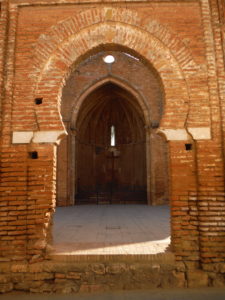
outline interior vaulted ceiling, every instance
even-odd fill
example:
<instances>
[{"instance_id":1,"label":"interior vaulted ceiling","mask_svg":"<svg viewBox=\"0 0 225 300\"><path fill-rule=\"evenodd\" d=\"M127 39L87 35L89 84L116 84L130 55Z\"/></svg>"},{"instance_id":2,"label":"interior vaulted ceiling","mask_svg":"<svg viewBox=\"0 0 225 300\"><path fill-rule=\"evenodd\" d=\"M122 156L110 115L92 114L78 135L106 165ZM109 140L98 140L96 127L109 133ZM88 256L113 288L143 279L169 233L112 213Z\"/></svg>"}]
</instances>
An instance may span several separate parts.
<instances>
[{"instance_id":1,"label":"interior vaulted ceiling","mask_svg":"<svg viewBox=\"0 0 225 300\"><path fill-rule=\"evenodd\" d=\"M137 101L131 93L124 89L113 83L107 83L98 88L88 95L83 104L80 110L77 122L78 139L87 141L88 130L89 132L89 142L94 143L107 143L107 136L110 126L115 125L117 128L117 137L118 143L124 144L143 140L143 135L144 119L142 111ZM101 139L99 137L100 130L103 137L105 138ZM90 129L92 133L90 136Z\"/></svg>"}]
</instances>

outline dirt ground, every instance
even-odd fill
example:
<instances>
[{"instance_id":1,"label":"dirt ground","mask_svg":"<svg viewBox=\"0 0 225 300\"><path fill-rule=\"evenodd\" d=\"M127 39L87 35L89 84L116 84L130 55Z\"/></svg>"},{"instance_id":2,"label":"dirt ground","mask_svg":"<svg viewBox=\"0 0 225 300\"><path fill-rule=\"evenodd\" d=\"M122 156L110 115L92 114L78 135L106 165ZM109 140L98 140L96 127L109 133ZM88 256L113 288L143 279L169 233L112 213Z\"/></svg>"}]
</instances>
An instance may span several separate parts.
<instances>
[{"instance_id":1,"label":"dirt ground","mask_svg":"<svg viewBox=\"0 0 225 300\"><path fill-rule=\"evenodd\" d=\"M130 291L124 291L108 293L84 294L78 294L60 295L54 294L50 295L36 294L27 294L15 293L0 295L0 300L15 300L16 298L20 300L191 300L225 300L225 289L205 288L206 289L201 289L180 289L172 290L162 289L152 290Z\"/></svg>"}]
</instances>

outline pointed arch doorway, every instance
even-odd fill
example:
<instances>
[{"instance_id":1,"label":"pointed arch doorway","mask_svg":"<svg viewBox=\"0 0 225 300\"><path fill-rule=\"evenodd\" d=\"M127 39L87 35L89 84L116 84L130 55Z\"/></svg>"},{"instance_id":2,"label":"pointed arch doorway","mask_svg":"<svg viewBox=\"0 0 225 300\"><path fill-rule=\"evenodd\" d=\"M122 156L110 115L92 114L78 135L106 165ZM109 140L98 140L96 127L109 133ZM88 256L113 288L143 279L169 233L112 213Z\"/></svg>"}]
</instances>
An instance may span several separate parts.
<instances>
[{"instance_id":1,"label":"pointed arch doorway","mask_svg":"<svg viewBox=\"0 0 225 300\"><path fill-rule=\"evenodd\" d=\"M108 82L95 89L84 100L79 111L76 124L75 151L75 195L76 203L80 204L85 203L96 203L100 204L107 203L113 204L122 203L140 203L147 204L146 147L146 134L144 118L142 110L137 100L130 92L114 83Z\"/></svg>"},{"instance_id":2,"label":"pointed arch doorway","mask_svg":"<svg viewBox=\"0 0 225 300\"><path fill-rule=\"evenodd\" d=\"M101 51L89 56L76 66L68 78L62 92L61 114L68 136L61 141L57 155L57 206L66 206L81 203L146 203L150 205L168 204L169 185L168 178L168 153L166 140L161 136L157 132L163 112L164 102L164 91L159 77L156 71L143 60L125 52L115 51L108 52L115 57L115 63L109 64L104 62L107 52Z\"/></svg>"}]
</instances>

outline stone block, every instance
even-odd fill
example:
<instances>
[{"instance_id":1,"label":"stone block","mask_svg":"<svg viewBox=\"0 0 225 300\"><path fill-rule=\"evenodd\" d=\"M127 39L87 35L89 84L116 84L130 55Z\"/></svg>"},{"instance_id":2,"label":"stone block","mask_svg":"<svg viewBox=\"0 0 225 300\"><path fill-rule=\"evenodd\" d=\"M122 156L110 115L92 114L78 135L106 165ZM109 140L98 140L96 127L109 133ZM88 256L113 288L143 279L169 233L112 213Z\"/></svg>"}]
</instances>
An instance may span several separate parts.
<instances>
[{"instance_id":1,"label":"stone block","mask_svg":"<svg viewBox=\"0 0 225 300\"><path fill-rule=\"evenodd\" d=\"M184 262L176 262L176 263L175 267L178 272L185 272L186 268Z\"/></svg>"},{"instance_id":2,"label":"stone block","mask_svg":"<svg viewBox=\"0 0 225 300\"><path fill-rule=\"evenodd\" d=\"M34 245L34 249L39 249L37 250L45 249L45 248L47 244L46 240L43 240L39 239L41 240L36 241Z\"/></svg>"},{"instance_id":3,"label":"stone block","mask_svg":"<svg viewBox=\"0 0 225 300\"><path fill-rule=\"evenodd\" d=\"M199 270L188 271L187 274L188 287L190 288L207 287L208 285L208 274L206 272Z\"/></svg>"},{"instance_id":4,"label":"stone block","mask_svg":"<svg viewBox=\"0 0 225 300\"><path fill-rule=\"evenodd\" d=\"M43 280L53 279L54 278L54 274L52 273L43 272L41 273L27 273L25 276L26 280L42 281Z\"/></svg>"},{"instance_id":5,"label":"stone block","mask_svg":"<svg viewBox=\"0 0 225 300\"><path fill-rule=\"evenodd\" d=\"M225 279L223 275L220 275L218 273L212 281L212 286L214 287L221 288L219 287L224 287L225 285Z\"/></svg>"},{"instance_id":6,"label":"stone block","mask_svg":"<svg viewBox=\"0 0 225 300\"><path fill-rule=\"evenodd\" d=\"M104 264L94 264L90 266L92 271L96 274L101 275L105 274L106 273L106 269Z\"/></svg>"},{"instance_id":7,"label":"stone block","mask_svg":"<svg viewBox=\"0 0 225 300\"><path fill-rule=\"evenodd\" d=\"M11 271L17 273L26 273L28 270L28 265L26 264L13 264L11 268Z\"/></svg>"},{"instance_id":8,"label":"stone block","mask_svg":"<svg viewBox=\"0 0 225 300\"><path fill-rule=\"evenodd\" d=\"M74 281L68 280L68 281L61 283L59 283L55 284L53 288L54 292L65 294L76 293L79 291L79 286Z\"/></svg>"},{"instance_id":9,"label":"stone block","mask_svg":"<svg viewBox=\"0 0 225 300\"><path fill-rule=\"evenodd\" d=\"M10 262L10 258L4 257L0 257L0 262Z\"/></svg>"},{"instance_id":10,"label":"stone block","mask_svg":"<svg viewBox=\"0 0 225 300\"><path fill-rule=\"evenodd\" d=\"M4 293L9 292L13 290L13 283L9 282L10 283L0 283L0 293Z\"/></svg>"},{"instance_id":11,"label":"stone block","mask_svg":"<svg viewBox=\"0 0 225 300\"><path fill-rule=\"evenodd\" d=\"M8 274L0 274L0 282L1 284L10 282L11 276Z\"/></svg>"},{"instance_id":12,"label":"stone block","mask_svg":"<svg viewBox=\"0 0 225 300\"><path fill-rule=\"evenodd\" d=\"M53 284L49 283L44 283L44 284L40 286L39 291L39 293L52 293L54 287Z\"/></svg>"},{"instance_id":13,"label":"stone block","mask_svg":"<svg viewBox=\"0 0 225 300\"><path fill-rule=\"evenodd\" d=\"M33 139L33 143L57 143L59 139L66 135L66 132L61 130L53 130L51 131L40 131L34 132Z\"/></svg>"},{"instance_id":14,"label":"stone block","mask_svg":"<svg viewBox=\"0 0 225 300\"><path fill-rule=\"evenodd\" d=\"M165 134L167 140L170 141L185 141L189 139L188 133L187 133L186 129L158 129L158 131L163 133L164 134Z\"/></svg>"},{"instance_id":15,"label":"stone block","mask_svg":"<svg viewBox=\"0 0 225 300\"><path fill-rule=\"evenodd\" d=\"M31 287L29 291L32 293L52 293L54 288L53 284L49 283L40 283L40 285L36 287Z\"/></svg>"},{"instance_id":16,"label":"stone block","mask_svg":"<svg viewBox=\"0 0 225 300\"><path fill-rule=\"evenodd\" d=\"M52 273L50 272L55 272L55 269L54 268L56 264L55 262L50 261L46 260L48 261L45 260L42 264L42 262L40 263L43 267L43 272L48 272Z\"/></svg>"},{"instance_id":17,"label":"stone block","mask_svg":"<svg viewBox=\"0 0 225 300\"><path fill-rule=\"evenodd\" d=\"M100 292L107 291L109 290L109 286L102 284L85 284L85 283L81 285L79 291L81 293L89 293Z\"/></svg>"},{"instance_id":18,"label":"stone block","mask_svg":"<svg viewBox=\"0 0 225 300\"><path fill-rule=\"evenodd\" d=\"M29 291L30 287L30 282L19 282L14 284L14 289L20 291Z\"/></svg>"},{"instance_id":19,"label":"stone block","mask_svg":"<svg viewBox=\"0 0 225 300\"><path fill-rule=\"evenodd\" d=\"M24 273L12 273L11 278L12 278L12 282L15 283L23 282L24 278Z\"/></svg>"},{"instance_id":20,"label":"stone block","mask_svg":"<svg viewBox=\"0 0 225 300\"><path fill-rule=\"evenodd\" d=\"M11 270L11 264L9 263L0 263L0 267L1 273L9 273Z\"/></svg>"},{"instance_id":21,"label":"stone block","mask_svg":"<svg viewBox=\"0 0 225 300\"><path fill-rule=\"evenodd\" d=\"M45 259L41 256L43 255L37 254L35 255L33 255L29 262L31 264L41 262Z\"/></svg>"},{"instance_id":22,"label":"stone block","mask_svg":"<svg viewBox=\"0 0 225 300\"><path fill-rule=\"evenodd\" d=\"M126 268L126 265L123 263L119 263L117 264L112 264L106 267L106 272L110 274L120 274L124 272L125 272Z\"/></svg>"},{"instance_id":23,"label":"stone block","mask_svg":"<svg viewBox=\"0 0 225 300\"><path fill-rule=\"evenodd\" d=\"M210 127L200 127L198 128L188 128L188 130L192 136L194 140L206 140L211 139L211 131Z\"/></svg>"},{"instance_id":24,"label":"stone block","mask_svg":"<svg viewBox=\"0 0 225 300\"><path fill-rule=\"evenodd\" d=\"M76 280L82 279L81 278L82 273L74 272L69 272L67 276L65 276L69 279L73 279ZM62 275L64 275L63 273Z\"/></svg>"},{"instance_id":25,"label":"stone block","mask_svg":"<svg viewBox=\"0 0 225 300\"><path fill-rule=\"evenodd\" d=\"M188 270L192 271L193 270L197 270L199 267L199 262L197 261L186 261L188 262L185 261L184 263L187 269Z\"/></svg>"},{"instance_id":26,"label":"stone block","mask_svg":"<svg viewBox=\"0 0 225 300\"><path fill-rule=\"evenodd\" d=\"M220 263L218 266L218 268L219 272L224 273L225 273L225 263Z\"/></svg>"},{"instance_id":27,"label":"stone block","mask_svg":"<svg viewBox=\"0 0 225 300\"><path fill-rule=\"evenodd\" d=\"M186 283L185 274L182 272L178 272L174 271L170 273L162 273L161 276L161 287L166 288L182 288L186 287Z\"/></svg>"},{"instance_id":28,"label":"stone block","mask_svg":"<svg viewBox=\"0 0 225 300\"><path fill-rule=\"evenodd\" d=\"M22 131L20 132L13 132L12 141L13 144L25 144L30 143L31 140L33 136L33 131Z\"/></svg>"},{"instance_id":29,"label":"stone block","mask_svg":"<svg viewBox=\"0 0 225 300\"><path fill-rule=\"evenodd\" d=\"M44 265L46 265L42 262L39 263L29 264L28 269L29 272L32 273L40 273L46 270L44 270Z\"/></svg>"},{"instance_id":30,"label":"stone block","mask_svg":"<svg viewBox=\"0 0 225 300\"><path fill-rule=\"evenodd\" d=\"M143 288L156 288L160 286L161 284L162 277L160 274L160 268L152 268L152 265L147 265L137 264L134 269L134 266L132 266L131 274L131 278L133 283L133 286L138 289ZM128 284L126 284L126 286L131 286Z\"/></svg>"},{"instance_id":31,"label":"stone block","mask_svg":"<svg viewBox=\"0 0 225 300\"><path fill-rule=\"evenodd\" d=\"M62 273L56 273L55 276L56 279L65 279L66 278L66 274Z\"/></svg>"}]
</instances>

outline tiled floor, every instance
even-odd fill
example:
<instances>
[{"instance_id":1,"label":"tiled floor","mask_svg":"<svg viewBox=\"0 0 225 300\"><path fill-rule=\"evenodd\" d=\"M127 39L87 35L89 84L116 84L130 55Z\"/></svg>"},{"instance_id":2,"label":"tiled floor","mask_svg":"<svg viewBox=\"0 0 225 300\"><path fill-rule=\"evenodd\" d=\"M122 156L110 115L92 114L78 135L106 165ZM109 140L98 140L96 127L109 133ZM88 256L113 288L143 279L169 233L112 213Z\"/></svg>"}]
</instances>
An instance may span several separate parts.
<instances>
[{"instance_id":1,"label":"tiled floor","mask_svg":"<svg viewBox=\"0 0 225 300\"><path fill-rule=\"evenodd\" d=\"M55 252L61 254L80 255L112 255L117 254L121 255L146 254L151 254L164 253L168 247L170 242L170 230L169 221L170 215L168 206L154 206L154 207L143 205L82 205L84 206L58 207L54 218L54 227L53 234Z\"/></svg>"}]
</instances>

